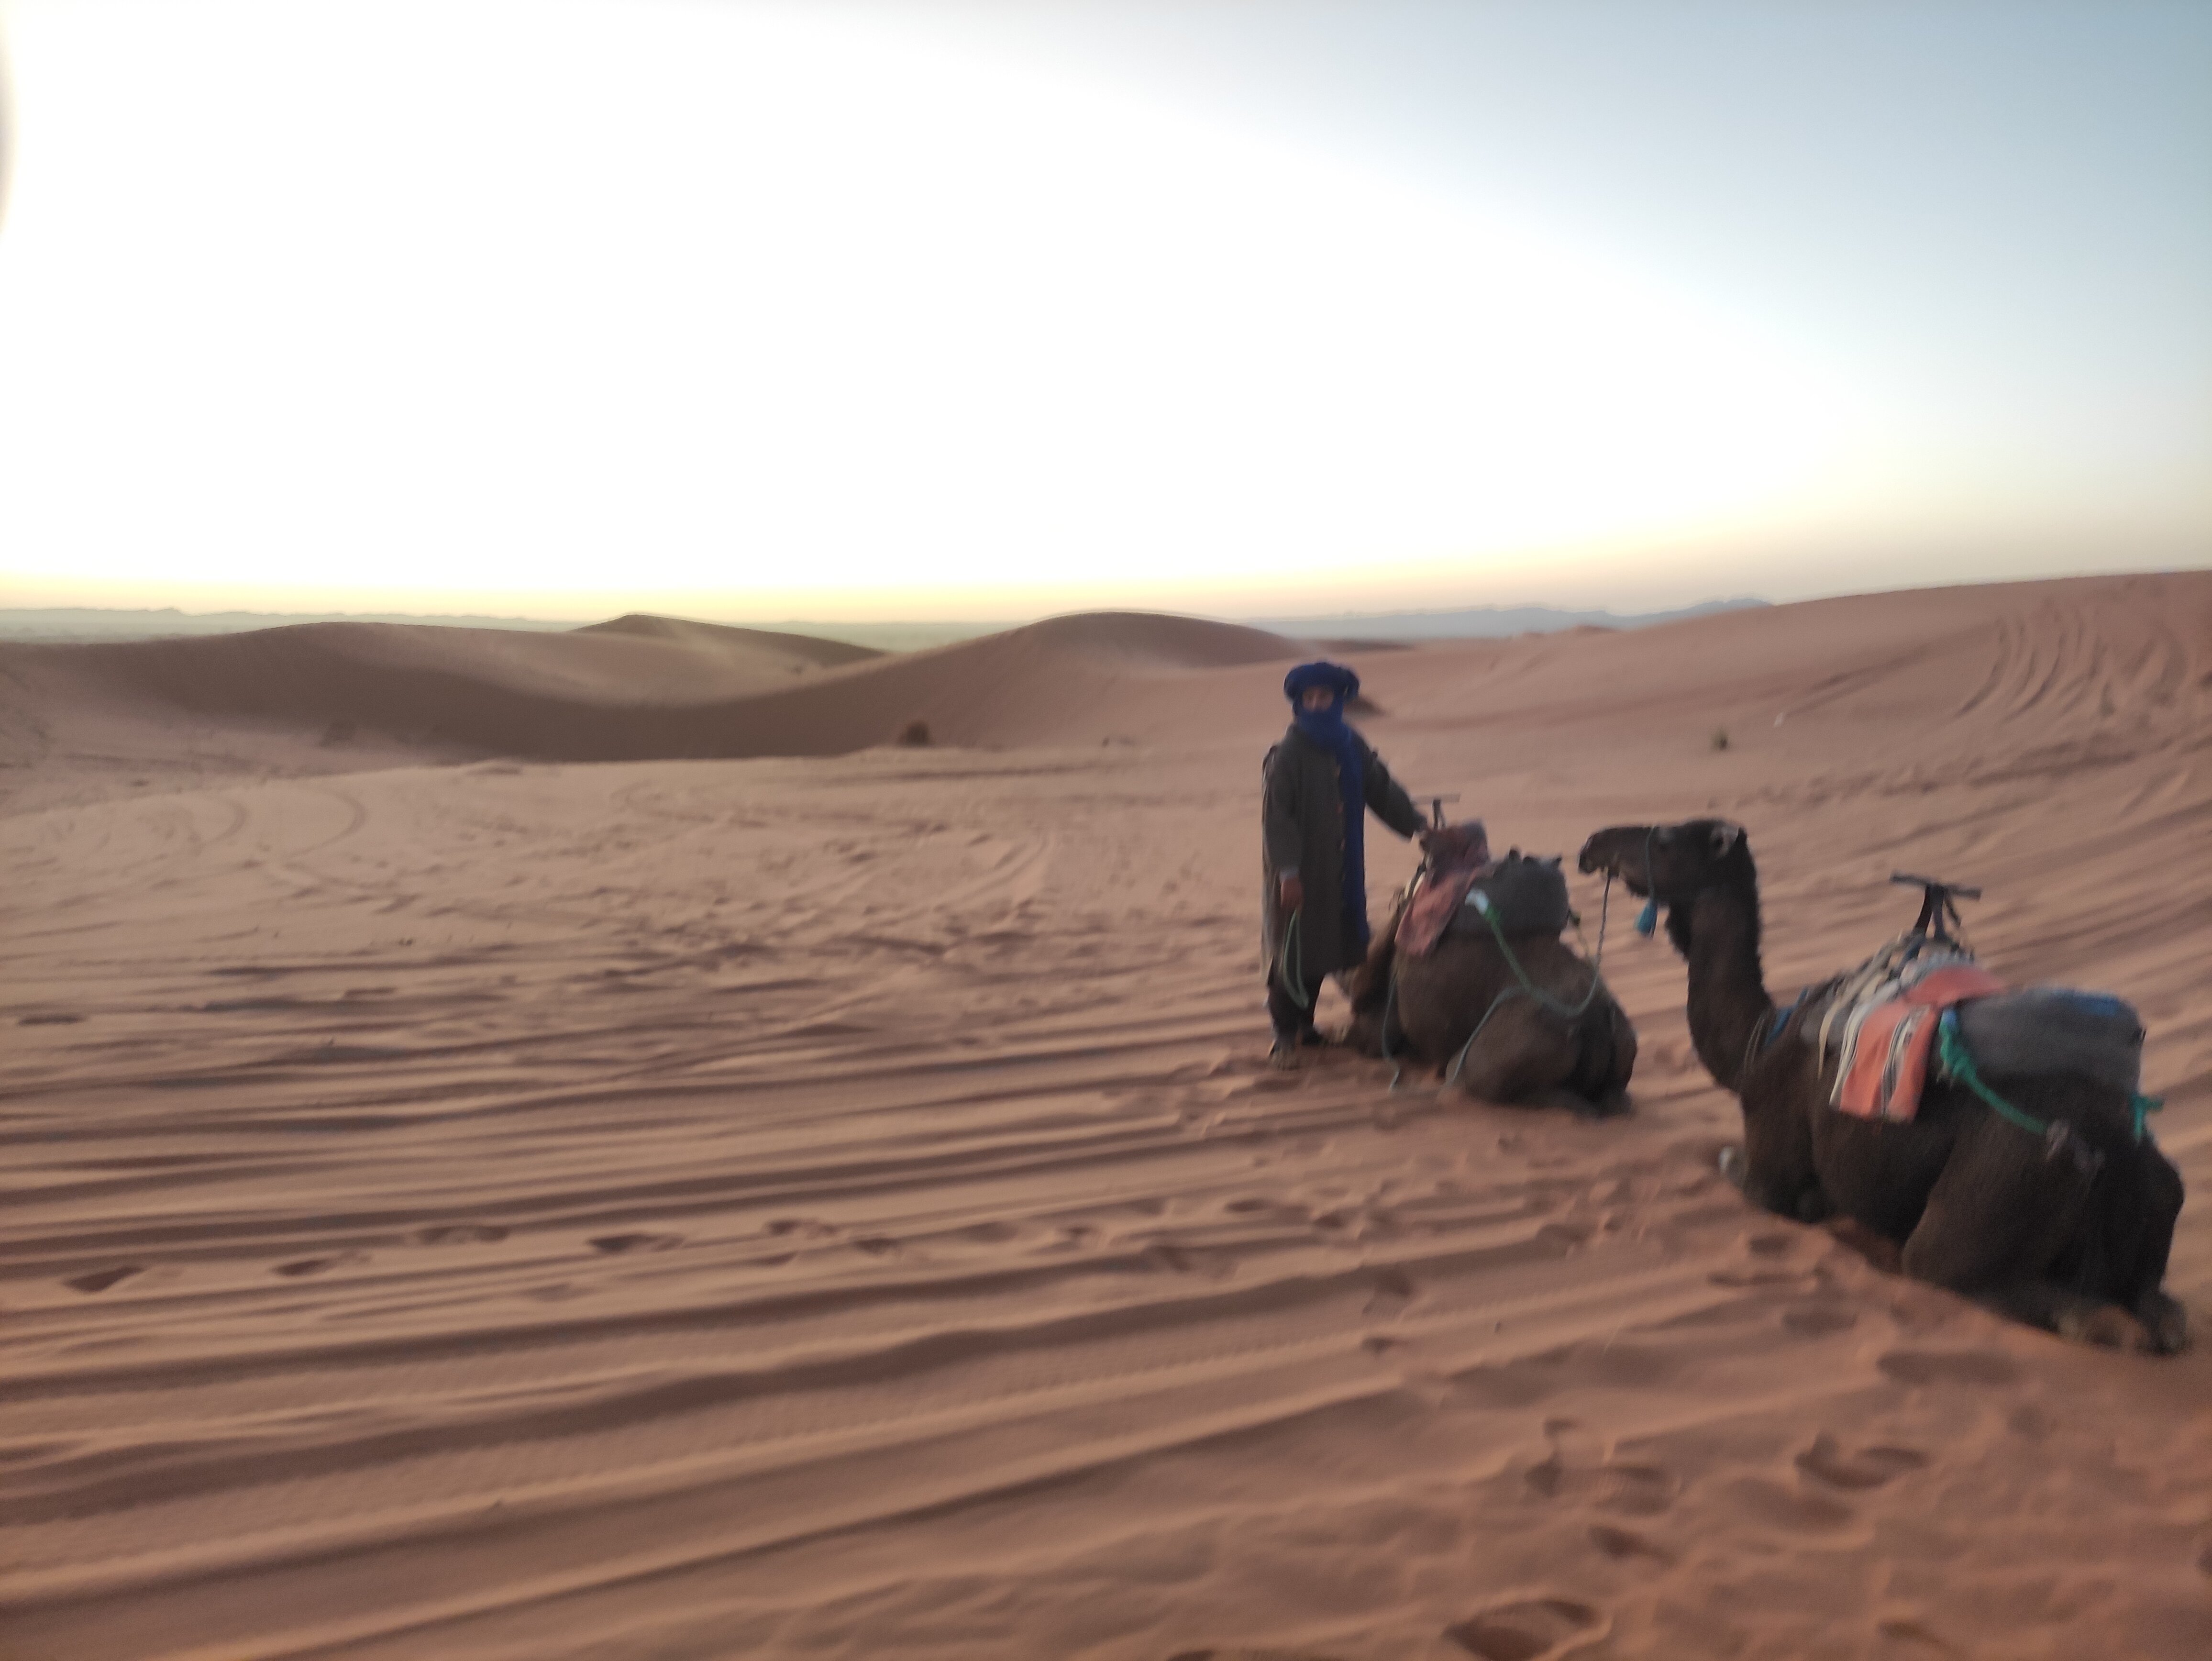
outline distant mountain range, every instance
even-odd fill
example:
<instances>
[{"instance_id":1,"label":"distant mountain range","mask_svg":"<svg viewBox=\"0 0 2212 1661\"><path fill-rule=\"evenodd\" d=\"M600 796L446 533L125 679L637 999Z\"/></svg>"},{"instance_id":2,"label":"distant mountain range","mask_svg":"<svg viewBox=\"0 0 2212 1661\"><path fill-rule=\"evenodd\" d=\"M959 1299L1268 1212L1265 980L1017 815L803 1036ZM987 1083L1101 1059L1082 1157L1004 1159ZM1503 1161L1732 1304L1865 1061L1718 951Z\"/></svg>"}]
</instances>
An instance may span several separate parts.
<instances>
[{"instance_id":1,"label":"distant mountain range","mask_svg":"<svg viewBox=\"0 0 2212 1661\"><path fill-rule=\"evenodd\" d=\"M175 609L0 608L0 639L35 642L76 642L228 634L296 624L340 621L548 631L571 630L580 626L574 622L471 615L445 615L224 612L186 613Z\"/></svg>"},{"instance_id":2,"label":"distant mountain range","mask_svg":"<svg viewBox=\"0 0 2212 1661\"><path fill-rule=\"evenodd\" d=\"M1582 626L1625 630L1767 605L1765 600L1747 597L1713 600L1680 609L1652 612L1619 614L1606 611L1571 611L1545 606L1492 607L1310 617L1237 619L1252 626L1301 639L1400 641L1509 637L1518 634L1553 632Z\"/></svg>"},{"instance_id":3,"label":"distant mountain range","mask_svg":"<svg viewBox=\"0 0 2212 1661\"><path fill-rule=\"evenodd\" d=\"M574 622L477 615L444 615L227 612L187 613L174 609L0 608L0 640L75 642L225 634L309 623L344 621L559 632L583 626ZM1238 619L1234 621L1301 640L1407 641L1500 637L1588 626L1628 629L1767 603L1745 598L1711 601L1676 611L1628 614L1537 606ZM763 624L758 627L896 651L913 650L1000 631L1018 625L1003 622L825 624L800 621Z\"/></svg>"}]
</instances>

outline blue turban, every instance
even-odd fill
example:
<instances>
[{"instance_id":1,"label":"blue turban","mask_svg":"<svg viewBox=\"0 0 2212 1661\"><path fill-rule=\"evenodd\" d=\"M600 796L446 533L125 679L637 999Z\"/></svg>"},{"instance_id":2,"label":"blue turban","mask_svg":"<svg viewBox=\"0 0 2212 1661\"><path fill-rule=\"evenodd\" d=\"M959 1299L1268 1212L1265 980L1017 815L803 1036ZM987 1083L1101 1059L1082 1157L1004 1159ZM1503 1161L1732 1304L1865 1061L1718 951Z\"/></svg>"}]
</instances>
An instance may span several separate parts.
<instances>
[{"instance_id":1,"label":"blue turban","mask_svg":"<svg viewBox=\"0 0 2212 1661\"><path fill-rule=\"evenodd\" d=\"M1370 939L1364 863L1364 757L1357 733L1342 720L1345 701L1358 692L1359 680L1353 670L1321 660L1297 666L1285 676L1285 694L1293 703L1295 725L1307 737L1336 758L1343 823L1343 906L1354 938L1364 951ZM1319 710L1307 709L1301 700L1309 688L1321 688L1334 694L1329 706Z\"/></svg>"}]
</instances>

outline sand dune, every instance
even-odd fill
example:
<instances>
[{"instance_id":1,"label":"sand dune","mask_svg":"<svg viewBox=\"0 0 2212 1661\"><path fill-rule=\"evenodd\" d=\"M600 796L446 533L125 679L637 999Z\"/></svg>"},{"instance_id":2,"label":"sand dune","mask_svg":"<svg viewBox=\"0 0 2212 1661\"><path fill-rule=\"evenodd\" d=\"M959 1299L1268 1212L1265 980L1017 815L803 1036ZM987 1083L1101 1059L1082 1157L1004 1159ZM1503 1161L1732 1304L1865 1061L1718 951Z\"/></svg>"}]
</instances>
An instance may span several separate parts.
<instances>
[{"instance_id":1,"label":"sand dune","mask_svg":"<svg viewBox=\"0 0 2212 1661\"><path fill-rule=\"evenodd\" d=\"M922 652L892 656L832 641L635 616L562 634L343 623L306 624L228 636L78 645L0 644L0 678L11 692L0 714L0 751L16 786L78 791L110 759L165 771L174 769L180 736L246 729L254 743L228 771L266 772L271 742L292 770L353 770L356 758L314 754L337 744L369 745L372 764L389 764L398 755L598 761L840 754L886 742L918 720L941 742L1004 745L1047 742L1106 725L1117 691L1130 682L1182 672L1293 659L1300 648L1282 638L1237 625L1144 613L1067 617Z\"/></svg>"},{"instance_id":2,"label":"sand dune","mask_svg":"<svg viewBox=\"0 0 2212 1661\"><path fill-rule=\"evenodd\" d=\"M573 630L575 634L589 636L611 635L639 637L691 647L748 662L790 668L795 666L836 667L884 656L878 648L804 635L743 628L635 612Z\"/></svg>"},{"instance_id":3,"label":"sand dune","mask_svg":"<svg viewBox=\"0 0 2212 1661\"><path fill-rule=\"evenodd\" d=\"M2212 1346L2163 1363L2070 1348L1876 1270L1826 1234L1749 1213L1711 1168L1736 1116L1688 1052L1680 961L1613 922L1606 972L1644 1035L1633 1118L1600 1125L1464 1104L1340 1054L1294 1077L1266 1070L1253 905L1258 751L1282 727L1282 641L1170 619L1069 619L914 656L810 668L787 688L683 698L715 671L574 654L496 660L465 644L263 642L211 660L6 656L10 775L0 1080L14 1202L0 1221L8 1362L0 1382L0 1653L33 1657L2199 1657L2212 1652ZM1765 885L1769 983L1787 989L1861 955L1902 921L1896 864L1983 882L1969 927L2001 973L2116 989L2144 1011L2160 1137L2192 1184L2167 1283L2212 1341L2212 575L2188 575L1883 596L1726 615L1644 631L1444 645L1355 658L1382 709L1366 727L1401 776L1486 816L1498 843L1567 850L1599 823L1719 810L1750 827ZM484 757L471 745L589 717L651 749L605 765ZM71 734L189 734L203 772L153 775ZM782 757L677 760L718 719ZM312 735L344 709L388 710L391 735L322 747ZM919 716L961 748L880 748L895 722ZM1412 857L1379 830L1370 857L1378 897ZM252 685L209 694L192 664Z\"/></svg>"}]
</instances>

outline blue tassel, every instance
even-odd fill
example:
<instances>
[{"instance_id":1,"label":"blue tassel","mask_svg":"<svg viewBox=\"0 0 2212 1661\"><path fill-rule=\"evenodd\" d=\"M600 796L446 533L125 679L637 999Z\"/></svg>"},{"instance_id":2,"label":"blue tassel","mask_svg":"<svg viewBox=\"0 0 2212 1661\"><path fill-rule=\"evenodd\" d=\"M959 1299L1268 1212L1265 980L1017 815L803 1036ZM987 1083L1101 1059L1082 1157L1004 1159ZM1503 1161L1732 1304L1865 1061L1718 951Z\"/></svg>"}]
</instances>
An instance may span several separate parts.
<instances>
[{"instance_id":1,"label":"blue tassel","mask_svg":"<svg viewBox=\"0 0 2212 1661\"><path fill-rule=\"evenodd\" d=\"M1656 896L1650 899L1637 917L1634 926L1640 936L1649 939L1655 934L1658 918L1658 904Z\"/></svg>"}]
</instances>

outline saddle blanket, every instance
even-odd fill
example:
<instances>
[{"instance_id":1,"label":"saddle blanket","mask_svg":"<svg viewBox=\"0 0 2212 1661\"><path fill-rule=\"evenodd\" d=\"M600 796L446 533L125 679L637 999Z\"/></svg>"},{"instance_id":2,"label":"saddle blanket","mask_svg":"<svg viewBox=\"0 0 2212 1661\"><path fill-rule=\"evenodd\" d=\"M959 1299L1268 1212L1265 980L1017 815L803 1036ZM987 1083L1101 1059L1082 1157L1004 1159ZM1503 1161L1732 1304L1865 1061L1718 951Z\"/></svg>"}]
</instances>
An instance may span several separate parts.
<instances>
[{"instance_id":1,"label":"saddle blanket","mask_svg":"<svg viewBox=\"0 0 2212 1661\"><path fill-rule=\"evenodd\" d=\"M1475 881L1496 868L1490 857L1485 826L1479 819L1447 826L1429 835L1427 859L1399 922L1396 935L1397 948L1413 956L1425 956L1447 932Z\"/></svg>"},{"instance_id":2,"label":"saddle blanket","mask_svg":"<svg viewBox=\"0 0 2212 1661\"><path fill-rule=\"evenodd\" d=\"M1916 934L1895 939L1838 987L1820 1025L1820 1042L1824 1056L1833 1051L1837 1066L1831 1104L1847 1113L1871 1119L1910 1120L1917 1114L1943 1012L1953 1006L2004 991L2003 983L1961 948Z\"/></svg>"},{"instance_id":3,"label":"saddle blanket","mask_svg":"<svg viewBox=\"0 0 2212 1661\"><path fill-rule=\"evenodd\" d=\"M1841 1110L1868 1118L1908 1121L1917 1114L1944 1012L1954 1007L1957 1036L1981 1073L1997 1078L2068 1074L2130 1098L2139 1090L2144 1031L2135 1007L2118 997L2063 988L2038 987L2009 991L1957 944L1911 933L1892 940L1857 970L1802 995L1807 1007L1823 1010L1818 1025L1807 1032L1836 1070L1830 1103Z\"/></svg>"}]
</instances>

